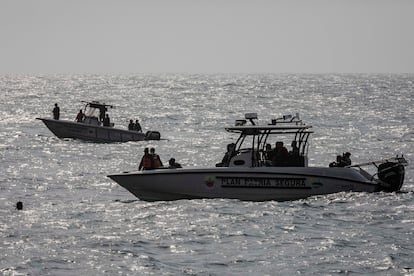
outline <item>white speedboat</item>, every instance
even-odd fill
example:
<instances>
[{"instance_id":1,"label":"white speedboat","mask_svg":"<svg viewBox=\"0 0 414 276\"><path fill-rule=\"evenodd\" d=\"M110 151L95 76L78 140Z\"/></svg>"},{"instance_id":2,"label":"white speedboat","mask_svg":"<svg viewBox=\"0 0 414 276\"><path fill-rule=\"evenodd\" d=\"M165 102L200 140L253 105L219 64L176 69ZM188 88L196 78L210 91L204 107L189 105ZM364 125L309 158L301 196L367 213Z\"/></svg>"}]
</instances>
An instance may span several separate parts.
<instances>
[{"instance_id":1,"label":"white speedboat","mask_svg":"<svg viewBox=\"0 0 414 276\"><path fill-rule=\"evenodd\" d=\"M305 125L297 116L286 116L282 118L273 120L267 125L256 125L257 114L253 113L248 113L245 120L237 120L235 126L225 128L228 132L240 134L236 143L228 145L228 150L222 162L211 168L203 168L161 169L138 171L107 175L113 180L140 199L147 201L212 198L224 198L257 201L273 200L280 201L301 199L311 196L335 193L345 191L366 192L389 191L399 191L404 180L406 161L403 156L360 164L344 166L336 163L330 167L309 167L307 158L308 140L312 133L311 126ZM292 142L292 152L283 149L282 141ZM369 165L377 167L376 173L371 174L362 168ZM269 147L273 141L276 141L276 148Z\"/></svg>"},{"instance_id":2,"label":"white speedboat","mask_svg":"<svg viewBox=\"0 0 414 276\"><path fill-rule=\"evenodd\" d=\"M85 104L83 110L83 119L78 121L64 120L57 120L49 118L35 118L42 121L53 134L60 138L70 138L98 142L123 142L132 141L155 140L160 140L160 133L157 131L148 131L145 133L139 131L115 128L113 122L107 126L104 126L102 119L104 118L108 108L112 108L114 106L95 101L90 102L84 102Z\"/></svg>"}]
</instances>

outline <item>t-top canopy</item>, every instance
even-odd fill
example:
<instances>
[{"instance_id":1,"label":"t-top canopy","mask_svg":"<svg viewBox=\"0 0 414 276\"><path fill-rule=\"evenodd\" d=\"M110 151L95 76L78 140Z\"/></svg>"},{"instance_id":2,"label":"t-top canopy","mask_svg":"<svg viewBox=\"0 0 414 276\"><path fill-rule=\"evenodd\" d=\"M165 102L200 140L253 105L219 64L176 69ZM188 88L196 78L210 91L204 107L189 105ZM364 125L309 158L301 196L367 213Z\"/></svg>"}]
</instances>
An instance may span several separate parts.
<instances>
[{"instance_id":1,"label":"t-top canopy","mask_svg":"<svg viewBox=\"0 0 414 276\"><path fill-rule=\"evenodd\" d=\"M235 126L225 128L226 131L234 133L240 133L245 135L274 134L285 134L308 133L314 133L308 130L313 126L307 126L300 120L298 112L295 116L291 115L285 115L280 118L276 119L272 119L270 124L266 125L257 125L254 119L258 120L257 119L257 113L246 113L245 118L250 120L251 125L246 125L247 121L242 119L243 120L236 120Z\"/></svg>"},{"instance_id":2,"label":"t-top canopy","mask_svg":"<svg viewBox=\"0 0 414 276\"><path fill-rule=\"evenodd\" d=\"M91 108L96 108L101 109L99 108L104 108L108 107L111 108L115 107L113 105L109 105L104 103L101 103L97 101L87 102L89 101L81 101Z\"/></svg>"},{"instance_id":3,"label":"t-top canopy","mask_svg":"<svg viewBox=\"0 0 414 276\"><path fill-rule=\"evenodd\" d=\"M234 133L242 133L247 135L270 134L287 134L292 133L292 134L300 132L303 133L313 133L313 131L308 130L313 127L312 126L300 125L286 126L264 125L266 126L254 125L249 126L243 125L245 126L239 126L229 127L225 128L226 131Z\"/></svg>"}]
</instances>

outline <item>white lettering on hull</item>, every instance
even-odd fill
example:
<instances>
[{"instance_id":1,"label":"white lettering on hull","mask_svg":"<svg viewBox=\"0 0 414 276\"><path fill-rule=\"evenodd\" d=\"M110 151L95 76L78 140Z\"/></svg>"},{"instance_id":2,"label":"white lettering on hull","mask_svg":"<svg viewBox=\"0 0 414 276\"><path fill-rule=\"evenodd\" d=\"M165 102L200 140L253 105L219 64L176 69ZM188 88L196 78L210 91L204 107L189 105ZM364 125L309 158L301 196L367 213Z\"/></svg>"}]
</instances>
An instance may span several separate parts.
<instances>
[{"instance_id":1,"label":"white lettering on hull","mask_svg":"<svg viewBox=\"0 0 414 276\"><path fill-rule=\"evenodd\" d=\"M277 188L300 189L311 189L312 187L306 185L306 178L273 178L251 177L215 177L221 180L221 186L225 188Z\"/></svg>"}]
</instances>

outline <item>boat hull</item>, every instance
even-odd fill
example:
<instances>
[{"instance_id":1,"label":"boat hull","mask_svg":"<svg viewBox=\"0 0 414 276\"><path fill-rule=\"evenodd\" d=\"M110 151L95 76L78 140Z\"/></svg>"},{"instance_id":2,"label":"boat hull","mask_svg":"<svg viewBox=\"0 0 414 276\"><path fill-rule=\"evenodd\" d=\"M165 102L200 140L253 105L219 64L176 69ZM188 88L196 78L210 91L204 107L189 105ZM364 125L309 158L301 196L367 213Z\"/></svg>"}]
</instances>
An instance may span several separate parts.
<instances>
[{"instance_id":1,"label":"boat hull","mask_svg":"<svg viewBox=\"0 0 414 276\"><path fill-rule=\"evenodd\" d=\"M110 178L142 200L149 201L210 198L225 198L252 201L265 201L269 200L282 201L302 199L311 196L335 193L345 191L374 192L380 190L379 184L369 180L356 169L348 168L314 168L276 167L264 167L260 168L222 168L200 169L162 169L109 175Z\"/></svg>"},{"instance_id":2,"label":"boat hull","mask_svg":"<svg viewBox=\"0 0 414 276\"><path fill-rule=\"evenodd\" d=\"M42 121L51 132L55 135L60 138L69 138L85 140L89 141L102 142L116 142L139 141L147 140L146 134L139 132L135 131L131 131L109 127L100 126L81 123L64 120L58 120L42 118L35 118Z\"/></svg>"}]
</instances>

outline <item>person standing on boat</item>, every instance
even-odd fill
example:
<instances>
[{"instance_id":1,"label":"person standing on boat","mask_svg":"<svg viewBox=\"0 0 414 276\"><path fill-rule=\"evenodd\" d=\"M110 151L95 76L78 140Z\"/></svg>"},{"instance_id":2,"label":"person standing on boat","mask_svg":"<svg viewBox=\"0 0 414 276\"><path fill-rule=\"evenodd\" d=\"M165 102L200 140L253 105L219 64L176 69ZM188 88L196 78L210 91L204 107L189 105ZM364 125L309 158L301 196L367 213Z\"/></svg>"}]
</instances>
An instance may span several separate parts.
<instances>
[{"instance_id":1,"label":"person standing on boat","mask_svg":"<svg viewBox=\"0 0 414 276\"><path fill-rule=\"evenodd\" d=\"M128 130L134 130L135 126L132 119L131 119L128 126Z\"/></svg>"},{"instance_id":2,"label":"person standing on boat","mask_svg":"<svg viewBox=\"0 0 414 276\"><path fill-rule=\"evenodd\" d=\"M141 159L138 169L141 170L147 170L152 169L152 157L149 153L149 149L147 148L144 149L144 154Z\"/></svg>"},{"instance_id":3,"label":"person standing on boat","mask_svg":"<svg viewBox=\"0 0 414 276\"><path fill-rule=\"evenodd\" d=\"M76 117L75 121L80 123L84 121L84 116L85 118L84 112L83 114L82 110L80 110Z\"/></svg>"},{"instance_id":4,"label":"person standing on boat","mask_svg":"<svg viewBox=\"0 0 414 276\"><path fill-rule=\"evenodd\" d=\"M134 130L140 132L142 132L142 130L141 126L138 119L137 121L136 119L134 126Z\"/></svg>"},{"instance_id":5,"label":"person standing on boat","mask_svg":"<svg viewBox=\"0 0 414 276\"><path fill-rule=\"evenodd\" d=\"M105 115L106 115L107 108L105 106L101 106L99 109L100 111L99 118L100 122L104 122L104 121L106 117Z\"/></svg>"},{"instance_id":6,"label":"person standing on boat","mask_svg":"<svg viewBox=\"0 0 414 276\"><path fill-rule=\"evenodd\" d=\"M158 168L163 167L162 161L161 160L158 154L155 153L155 149L153 148L150 149L150 154L152 158L152 168L154 169Z\"/></svg>"},{"instance_id":7,"label":"person standing on boat","mask_svg":"<svg viewBox=\"0 0 414 276\"><path fill-rule=\"evenodd\" d=\"M103 121L103 126L109 127L110 125L110 119L108 114L107 113Z\"/></svg>"},{"instance_id":8,"label":"person standing on boat","mask_svg":"<svg viewBox=\"0 0 414 276\"><path fill-rule=\"evenodd\" d=\"M52 112L53 112L53 117L55 120L59 120L60 116L60 109L57 103L55 103L55 106Z\"/></svg>"}]
</instances>

